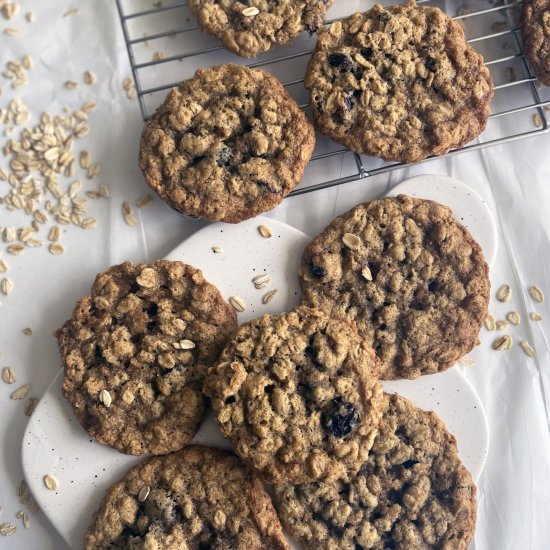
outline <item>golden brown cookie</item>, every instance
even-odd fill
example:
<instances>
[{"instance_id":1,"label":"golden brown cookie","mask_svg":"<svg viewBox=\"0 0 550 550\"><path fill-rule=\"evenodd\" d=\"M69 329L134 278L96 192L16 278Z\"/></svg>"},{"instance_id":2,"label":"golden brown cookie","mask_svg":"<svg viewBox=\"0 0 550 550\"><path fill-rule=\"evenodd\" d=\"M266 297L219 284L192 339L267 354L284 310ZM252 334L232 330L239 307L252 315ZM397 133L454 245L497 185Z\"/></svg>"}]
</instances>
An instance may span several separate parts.
<instances>
[{"instance_id":1,"label":"golden brown cookie","mask_svg":"<svg viewBox=\"0 0 550 550\"><path fill-rule=\"evenodd\" d=\"M356 476L348 481L339 480L333 483L318 482L294 486L290 484L275 486L275 502L284 526L300 541L305 549L322 550L466 550L473 536L476 520L476 488L470 475L459 459L455 440L435 413L423 411L404 398L394 395L386 397L386 408L380 430L368 458Z\"/></svg>"},{"instance_id":2,"label":"golden brown cookie","mask_svg":"<svg viewBox=\"0 0 550 550\"><path fill-rule=\"evenodd\" d=\"M244 467L233 453L196 445L192 445L178 452L145 461L131 469L121 480L110 488L85 537L85 550L123 549L234 550L289 550L270 498L258 477Z\"/></svg>"},{"instance_id":3,"label":"golden brown cookie","mask_svg":"<svg viewBox=\"0 0 550 550\"><path fill-rule=\"evenodd\" d=\"M355 322L359 331L374 348L380 362L380 374L383 379L415 378L422 374L430 374L447 369L476 345L481 325L487 314L490 286L487 266L480 247L467 230L455 220L450 209L433 201L417 199L401 195L359 205L336 219L306 247L300 272L304 304L321 309L332 316L346 318Z\"/></svg>"},{"instance_id":4,"label":"golden brown cookie","mask_svg":"<svg viewBox=\"0 0 550 550\"><path fill-rule=\"evenodd\" d=\"M219 363L209 370L204 389L210 398L222 433L230 440L239 456L269 481L300 483L317 479L333 479L356 471L367 456L376 434L381 412L382 389L376 378L377 368L373 351L364 342L351 324L343 320L332 320L321 312L305 307L301 307L280 315L267 315L242 325L221 354Z\"/></svg>"},{"instance_id":5,"label":"golden brown cookie","mask_svg":"<svg viewBox=\"0 0 550 550\"><path fill-rule=\"evenodd\" d=\"M84 429L100 443L111 445L123 453L138 455L147 453L162 454L179 449L189 442L199 427L205 411L205 399L201 390L207 368L213 364L237 324L234 310L225 302L217 289L206 281L199 270L177 261L158 261L149 265L126 263L112 267L96 277L90 293L77 303L72 316L56 334L65 372L62 389Z\"/></svg>"},{"instance_id":6,"label":"golden brown cookie","mask_svg":"<svg viewBox=\"0 0 550 550\"><path fill-rule=\"evenodd\" d=\"M274 208L300 182L314 147L315 139L312 125L277 79L265 71L233 65L223 65L214 68L199 69L192 78L172 89L163 103L144 127L141 140L139 164L147 182L168 205L185 214L210 220L237 223Z\"/></svg>"},{"instance_id":7,"label":"golden brown cookie","mask_svg":"<svg viewBox=\"0 0 550 550\"><path fill-rule=\"evenodd\" d=\"M531 64L538 79L546 86L550 86L550 0L525 0L523 4L522 19L522 31L524 51L527 58Z\"/></svg>"},{"instance_id":8,"label":"golden brown cookie","mask_svg":"<svg viewBox=\"0 0 550 550\"><path fill-rule=\"evenodd\" d=\"M436 7L416 6L413 1L387 8L377 5L365 13L357 13L346 19L333 22L329 28L319 32L318 42L307 69L304 85L311 91L311 103L316 129L357 153L373 155L389 161L415 162L431 155L443 154L472 140L484 130L489 114L489 104L493 94L493 82L481 56L466 42L462 28Z\"/></svg>"},{"instance_id":9,"label":"golden brown cookie","mask_svg":"<svg viewBox=\"0 0 550 550\"><path fill-rule=\"evenodd\" d=\"M292 41L301 31L306 30L311 33L316 32L323 23L324 15L334 0L244 0L240 1L226 0L189 0L187 5L196 16L200 26L205 32L221 40L225 48L243 57L254 57L259 53L267 51L277 44L286 44Z\"/></svg>"}]
</instances>

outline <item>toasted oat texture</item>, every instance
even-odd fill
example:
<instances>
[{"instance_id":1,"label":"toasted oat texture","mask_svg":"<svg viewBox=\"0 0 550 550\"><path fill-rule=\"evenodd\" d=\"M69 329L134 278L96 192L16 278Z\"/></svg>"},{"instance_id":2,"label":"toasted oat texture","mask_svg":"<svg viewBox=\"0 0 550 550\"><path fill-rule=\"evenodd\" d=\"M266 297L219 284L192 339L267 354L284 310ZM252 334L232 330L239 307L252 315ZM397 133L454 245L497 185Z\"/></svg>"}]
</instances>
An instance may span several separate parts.
<instances>
[{"instance_id":1,"label":"toasted oat texture","mask_svg":"<svg viewBox=\"0 0 550 550\"><path fill-rule=\"evenodd\" d=\"M270 499L258 477L244 467L233 453L192 444L178 452L145 461L130 470L123 479L110 488L85 537L85 550L123 549L142 550L176 549L181 550L290 550L283 536L280 523Z\"/></svg>"},{"instance_id":2,"label":"toasted oat texture","mask_svg":"<svg viewBox=\"0 0 550 550\"><path fill-rule=\"evenodd\" d=\"M450 209L435 202L400 195L359 205L336 219L306 247L300 272L304 304L319 308L334 317L342 317L355 321L360 333L374 349L380 361L381 379L415 378L422 374L430 374L447 369L476 345L479 331L487 313L490 289L488 269L480 247L465 228L454 219ZM344 242L355 242L356 246L351 248Z\"/></svg>"},{"instance_id":3,"label":"toasted oat texture","mask_svg":"<svg viewBox=\"0 0 550 550\"><path fill-rule=\"evenodd\" d=\"M203 31L221 40L225 48L241 56L252 57L259 53L267 51L277 44L286 44L293 40L303 29L313 33L323 24L325 13L334 0L245 0L241 1L227 0L190 0L187 5L196 16Z\"/></svg>"},{"instance_id":4,"label":"toasted oat texture","mask_svg":"<svg viewBox=\"0 0 550 550\"><path fill-rule=\"evenodd\" d=\"M389 161L415 162L431 155L439 155L461 146L473 139L484 130L489 114L489 104L493 94L493 82L481 56L466 42L462 28L436 7L418 7L412 2L387 8L377 5L365 13L357 13L344 20L334 22L329 29L320 31L316 48L308 66L304 84L311 92L311 104L317 129L356 152L377 156Z\"/></svg>"},{"instance_id":5,"label":"toasted oat texture","mask_svg":"<svg viewBox=\"0 0 550 550\"><path fill-rule=\"evenodd\" d=\"M381 413L382 389L376 379L376 366L374 354L347 321L329 319L324 313L301 306L291 312L275 316L267 315L242 325L220 356L220 362L208 371L204 390L211 400L221 431L233 444L238 455L270 482L288 482L298 483L347 475L357 470L366 457L375 437Z\"/></svg>"},{"instance_id":6,"label":"toasted oat texture","mask_svg":"<svg viewBox=\"0 0 550 550\"><path fill-rule=\"evenodd\" d=\"M523 4L522 17L522 30L524 51L527 58L531 64L538 79L546 86L550 86L550 0L525 0Z\"/></svg>"},{"instance_id":7,"label":"toasted oat texture","mask_svg":"<svg viewBox=\"0 0 550 550\"><path fill-rule=\"evenodd\" d=\"M234 311L222 298L218 290L204 279L200 271L181 262L159 261L149 265L126 263L116 266L97 276L89 295L78 301L72 316L56 334L65 373L62 389L84 428L100 443L111 445L123 453L141 455L146 453L161 454L179 449L189 442L199 427L205 411L205 401L201 388L207 368L211 366L237 325ZM194 349L180 349L180 340L189 340L195 344Z\"/></svg>"},{"instance_id":8,"label":"toasted oat texture","mask_svg":"<svg viewBox=\"0 0 550 550\"><path fill-rule=\"evenodd\" d=\"M318 482L296 486L280 485L275 487L275 502L283 524L293 536L300 540L306 549L341 550L426 550L430 549L466 550L475 530L476 514L476 488L470 475L459 459L455 439L447 430L436 414L416 408L410 401L396 395L386 396L387 406L380 429L368 458L359 471L349 482L338 480L332 483Z\"/></svg>"},{"instance_id":9,"label":"toasted oat texture","mask_svg":"<svg viewBox=\"0 0 550 550\"><path fill-rule=\"evenodd\" d=\"M140 167L147 182L168 205L185 214L210 220L237 223L271 209L278 205L301 179L314 147L315 139L312 125L277 79L265 71L233 65L223 65L217 67L198 70L193 77L171 90L164 102L146 124L142 134L139 161Z\"/></svg>"}]
</instances>

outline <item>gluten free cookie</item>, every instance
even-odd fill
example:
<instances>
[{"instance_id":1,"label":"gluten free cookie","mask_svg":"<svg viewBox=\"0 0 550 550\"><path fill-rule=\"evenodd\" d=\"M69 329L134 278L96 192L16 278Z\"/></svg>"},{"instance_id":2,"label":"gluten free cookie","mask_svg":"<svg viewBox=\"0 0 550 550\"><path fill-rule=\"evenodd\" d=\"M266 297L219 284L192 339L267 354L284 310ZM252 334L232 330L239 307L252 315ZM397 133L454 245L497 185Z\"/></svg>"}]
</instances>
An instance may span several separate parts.
<instances>
[{"instance_id":1,"label":"gluten free cookie","mask_svg":"<svg viewBox=\"0 0 550 550\"><path fill-rule=\"evenodd\" d=\"M210 398L222 433L230 440L239 456L270 482L302 483L310 480L343 477L357 470L366 457L375 437L381 413L382 390L376 378L377 369L373 352L358 335L353 326L345 320L332 320L323 313L306 307L301 307L280 315L267 315L242 325L221 354L219 363L210 369L203 389Z\"/></svg>"},{"instance_id":2,"label":"gluten free cookie","mask_svg":"<svg viewBox=\"0 0 550 550\"><path fill-rule=\"evenodd\" d=\"M85 537L85 550L122 549L136 549L289 550L270 498L258 477L245 467L233 453L200 446L192 445L178 452L148 460L131 469L123 479L110 488Z\"/></svg>"},{"instance_id":3,"label":"gluten free cookie","mask_svg":"<svg viewBox=\"0 0 550 550\"><path fill-rule=\"evenodd\" d=\"M346 318L355 322L360 333L374 349L380 362L381 379L415 378L423 374L431 374L447 369L476 345L481 325L487 314L490 286L487 266L480 247L464 226L455 220L450 209L433 201L413 198L402 195L359 205L336 219L306 247L300 272L304 304L321 309L331 316Z\"/></svg>"},{"instance_id":4,"label":"gluten free cookie","mask_svg":"<svg viewBox=\"0 0 550 550\"><path fill-rule=\"evenodd\" d=\"M301 31L306 30L311 33L316 32L323 23L326 11L334 0L245 0L241 1L225 0L190 0L187 5L197 17L200 27L207 33L221 40L226 49L244 57L253 57L272 48L275 44L286 44L293 40Z\"/></svg>"},{"instance_id":5,"label":"gluten free cookie","mask_svg":"<svg viewBox=\"0 0 550 550\"><path fill-rule=\"evenodd\" d=\"M318 482L300 485L280 485L275 487L275 503L284 526L306 549L345 550L427 550L431 549L466 550L473 536L476 520L476 488L470 475L459 459L455 440L435 414L418 409L407 399L394 395L386 397L386 407L379 434L376 438L368 458L356 475L348 481L339 480L333 483Z\"/></svg>"},{"instance_id":6,"label":"gluten free cookie","mask_svg":"<svg viewBox=\"0 0 550 550\"><path fill-rule=\"evenodd\" d=\"M162 454L179 449L190 441L201 423L205 409L205 399L201 390L206 371L214 362L237 324L234 310L225 302L216 288L205 280L199 270L179 262L159 261L149 265L126 263L112 267L96 277L90 293L78 302L71 317L56 334L64 370L62 390L85 430L100 443L111 445L123 453L138 455L147 453Z\"/></svg>"},{"instance_id":7,"label":"gluten free cookie","mask_svg":"<svg viewBox=\"0 0 550 550\"><path fill-rule=\"evenodd\" d=\"M472 140L485 129L489 113L489 104L493 94L493 82L481 56L466 42L462 28L437 8L420 6L413 1L387 8L377 5L365 13L357 13L346 19L333 22L329 28L319 32L317 45L308 66L304 84L311 93L311 105L316 127L320 132L345 145L356 153L373 155L389 161L415 162L431 155L443 154Z\"/></svg>"},{"instance_id":8,"label":"gluten free cookie","mask_svg":"<svg viewBox=\"0 0 550 550\"><path fill-rule=\"evenodd\" d=\"M237 223L273 208L300 182L314 147L315 140L313 128L306 116L276 78L264 71L233 65L224 65L212 68L199 69L192 78L172 89L163 103L145 125L141 139L139 165L147 182L168 205L185 214L210 220Z\"/></svg>"},{"instance_id":9,"label":"gluten free cookie","mask_svg":"<svg viewBox=\"0 0 550 550\"><path fill-rule=\"evenodd\" d=\"M525 0L523 4L522 19L522 31L524 51L526 56L533 68L538 79L545 85L550 86L550 0Z\"/></svg>"}]
</instances>

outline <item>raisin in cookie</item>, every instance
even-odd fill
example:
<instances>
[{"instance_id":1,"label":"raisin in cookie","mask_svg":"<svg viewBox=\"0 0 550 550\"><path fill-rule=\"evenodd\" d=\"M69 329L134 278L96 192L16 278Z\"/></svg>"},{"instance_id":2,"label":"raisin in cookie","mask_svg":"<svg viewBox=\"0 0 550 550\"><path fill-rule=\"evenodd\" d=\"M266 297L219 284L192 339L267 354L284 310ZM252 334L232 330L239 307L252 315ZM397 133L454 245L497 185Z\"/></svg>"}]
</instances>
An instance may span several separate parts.
<instances>
[{"instance_id":1,"label":"raisin in cookie","mask_svg":"<svg viewBox=\"0 0 550 550\"><path fill-rule=\"evenodd\" d=\"M492 79L480 55L467 44L462 28L436 7L418 7L412 2L387 8L377 5L365 13L357 13L344 20L335 22L326 30L320 31L316 48L308 66L304 84L311 92L311 104L317 129L356 152L372 155L393 161L416 162L430 155L443 154L475 138L486 127L493 90Z\"/></svg>"},{"instance_id":2,"label":"raisin in cookie","mask_svg":"<svg viewBox=\"0 0 550 550\"><path fill-rule=\"evenodd\" d=\"M374 348L380 362L380 374L383 379L415 378L422 374L430 374L449 368L476 345L480 328L487 313L490 285L487 266L480 247L465 228L454 219L450 209L435 202L400 195L359 205L336 219L306 247L300 272L304 303L323 310L334 317L342 317L355 321L360 332Z\"/></svg>"},{"instance_id":3,"label":"raisin in cookie","mask_svg":"<svg viewBox=\"0 0 550 550\"><path fill-rule=\"evenodd\" d=\"M233 453L196 445L192 445L178 452L145 461L130 470L123 479L110 488L85 537L85 550L117 549L254 550L289 550L270 498L258 477L245 467Z\"/></svg>"},{"instance_id":4,"label":"raisin in cookie","mask_svg":"<svg viewBox=\"0 0 550 550\"><path fill-rule=\"evenodd\" d=\"M538 79L545 85L550 87L550 0L525 0L523 4L522 19L522 30L524 50L526 56L531 64Z\"/></svg>"},{"instance_id":5,"label":"raisin in cookie","mask_svg":"<svg viewBox=\"0 0 550 550\"><path fill-rule=\"evenodd\" d=\"M333 483L317 482L295 486L288 484L275 486L275 502L283 524L293 536L300 540L306 549L343 550L427 550L431 549L466 550L475 530L476 514L476 488L470 475L459 459L455 439L436 415L417 408L409 401L396 395L386 396L387 406L378 435L367 459L356 476L349 481L339 480Z\"/></svg>"},{"instance_id":6,"label":"raisin in cookie","mask_svg":"<svg viewBox=\"0 0 550 550\"><path fill-rule=\"evenodd\" d=\"M348 322L341 320L332 320L321 312L301 306L289 313L274 316L267 315L243 325L221 354L219 364L210 369L205 382L205 393L210 397L221 431L230 440L239 456L271 482L291 482L298 483L319 479L330 479L356 471L365 459L375 437L381 412L382 390L376 379L376 367L374 354Z\"/></svg>"},{"instance_id":7,"label":"raisin in cookie","mask_svg":"<svg viewBox=\"0 0 550 550\"><path fill-rule=\"evenodd\" d=\"M300 182L315 144L314 131L306 116L276 78L265 71L232 65L223 65L217 67L198 70L193 77L171 90L164 102L146 124L142 134L139 161L140 167L147 182L168 205L185 214L210 220L237 223L273 208Z\"/></svg>"},{"instance_id":8,"label":"raisin in cookie","mask_svg":"<svg viewBox=\"0 0 550 550\"><path fill-rule=\"evenodd\" d=\"M159 261L149 265L126 263L116 266L97 276L89 295L78 301L72 316L56 334L65 372L62 389L84 428L100 443L110 445L127 454L139 455L147 453L162 454L179 449L190 441L200 425L205 409L205 399L201 390L207 368L213 364L237 324L234 310L225 302L216 288L205 280L199 270L179 262Z\"/></svg>"},{"instance_id":9,"label":"raisin in cookie","mask_svg":"<svg viewBox=\"0 0 550 550\"><path fill-rule=\"evenodd\" d=\"M286 44L293 40L301 31L306 30L313 34L323 24L325 13L334 0L246 0L242 1L226 0L189 0L187 4L198 20L200 27L207 33L221 40L225 48L241 56L252 57L259 53L267 51L277 44Z\"/></svg>"}]
</instances>

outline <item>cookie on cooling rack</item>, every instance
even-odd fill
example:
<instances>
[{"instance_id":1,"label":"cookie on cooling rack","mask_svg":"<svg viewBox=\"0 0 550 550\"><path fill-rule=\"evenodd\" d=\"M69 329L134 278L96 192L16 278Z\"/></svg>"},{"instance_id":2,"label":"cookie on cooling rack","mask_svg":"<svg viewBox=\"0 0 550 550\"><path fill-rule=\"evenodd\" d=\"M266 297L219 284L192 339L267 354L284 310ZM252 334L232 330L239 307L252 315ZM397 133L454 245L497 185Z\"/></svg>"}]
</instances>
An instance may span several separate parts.
<instances>
[{"instance_id":1,"label":"cookie on cooling rack","mask_svg":"<svg viewBox=\"0 0 550 550\"><path fill-rule=\"evenodd\" d=\"M522 31L524 51L527 58L531 64L538 79L546 86L550 86L550 0L525 0L523 4L522 15Z\"/></svg>"},{"instance_id":2,"label":"cookie on cooling rack","mask_svg":"<svg viewBox=\"0 0 550 550\"><path fill-rule=\"evenodd\" d=\"M485 129L489 113L489 104L493 94L493 82L481 56L466 42L462 28L438 8L419 6L412 2L387 8L377 5L365 13L357 13L346 19L333 22L329 28L319 32L317 45L308 66L304 84L311 93L311 105L316 127L320 132L345 145L356 153L374 155L388 161L416 162L431 155L443 154L472 140Z\"/></svg>"},{"instance_id":3,"label":"cookie on cooling rack","mask_svg":"<svg viewBox=\"0 0 550 550\"><path fill-rule=\"evenodd\" d=\"M322 26L327 9L331 6L333 0L246 0L242 1L224 0L189 0L187 4L196 17L202 30L220 40L226 49L241 56L254 57L259 53L267 51L277 44L288 44L302 31L316 32Z\"/></svg>"},{"instance_id":4,"label":"cookie on cooling rack","mask_svg":"<svg viewBox=\"0 0 550 550\"><path fill-rule=\"evenodd\" d=\"M386 396L387 406L378 435L367 459L356 476L348 481L339 480L332 483L319 482L300 485L280 485L275 487L275 504L284 526L306 549L347 550L374 549L379 550L393 548L397 550L432 549L466 550L475 530L476 516L476 488L470 475L459 459L455 440L435 413L420 410L402 396Z\"/></svg>"},{"instance_id":5,"label":"cookie on cooling rack","mask_svg":"<svg viewBox=\"0 0 550 550\"><path fill-rule=\"evenodd\" d=\"M300 483L317 479L331 479L344 476L357 470L366 457L375 437L381 413L382 389L376 378L377 370L374 354L348 321L331 319L321 312L305 307L301 307L280 315L267 315L242 325L221 354L219 363L210 369L203 389L210 398L221 431L232 443L237 454L270 482L285 482Z\"/></svg>"},{"instance_id":6,"label":"cookie on cooling rack","mask_svg":"<svg viewBox=\"0 0 550 550\"><path fill-rule=\"evenodd\" d=\"M168 205L185 214L210 220L237 223L274 208L300 181L315 145L314 130L306 116L276 78L264 71L233 65L221 66L197 70L194 77L173 88L143 129L138 163L147 182Z\"/></svg>"},{"instance_id":7,"label":"cookie on cooling rack","mask_svg":"<svg viewBox=\"0 0 550 550\"><path fill-rule=\"evenodd\" d=\"M322 310L334 317L346 318L355 322L360 332L374 348L380 362L381 379L415 378L423 374L431 374L447 369L476 345L480 328L487 314L490 288L487 265L480 247L467 230L455 220L450 209L433 201L413 198L402 195L359 205L336 219L306 247L300 272L303 294L302 303Z\"/></svg>"},{"instance_id":8,"label":"cookie on cooling rack","mask_svg":"<svg viewBox=\"0 0 550 550\"><path fill-rule=\"evenodd\" d=\"M85 550L98 550L107 548L194 549L223 549L290 550L270 498L258 477L245 467L233 453L196 445L192 445L182 450L162 457L155 457L134 467L117 483L109 489L85 537Z\"/></svg>"},{"instance_id":9,"label":"cookie on cooling rack","mask_svg":"<svg viewBox=\"0 0 550 550\"><path fill-rule=\"evenodd\" d=\"M97 276L90 293L76 304L72 317L56 334L63 365L65 370L62 390L84 428L100 443L111 445L123 453L141 455L146 453L161 454L176 450L189 443L201 423L205 409L205 399L201 391L204 376L237 326L235 312L223 299L218 290L204 279L200 271L180 262L158 261L149 265L126 263L116 266Z\"/></svg>"}]
</instances>

